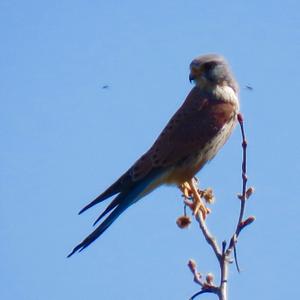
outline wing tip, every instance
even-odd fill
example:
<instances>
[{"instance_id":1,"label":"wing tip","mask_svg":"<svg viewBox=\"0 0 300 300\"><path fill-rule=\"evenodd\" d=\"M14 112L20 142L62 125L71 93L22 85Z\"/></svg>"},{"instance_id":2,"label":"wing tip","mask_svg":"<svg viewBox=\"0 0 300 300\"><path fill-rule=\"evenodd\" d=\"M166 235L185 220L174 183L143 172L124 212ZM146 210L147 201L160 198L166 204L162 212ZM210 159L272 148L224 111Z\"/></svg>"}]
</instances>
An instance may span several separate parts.
<instances>
[{"instance_id":1,"label":"wing tip","mask_svg":"<svg viewBox=\"0 0 300 300\"><path fill-rule=\"evenodd\" d=\"M78 213L78 215L80 215L87 210L97 204L103 200L100 198L101 195L87 205L81 209Z\"/></svg>"},{"instance_id":2,"label":"wing tip","mask_svg":"<svg viewBox=\"0 0 300 300\"><path fill-rule=\"evenodd\" d=\"M81 209L78 213L78 215L80 215L84 212L90 208L103 201L115 194L119 193L117 192L112 192L108 189L103 193L101 194L97 197L91 202Z\"/></svg>"},{"instance_id":3,"label":"wing tip","mask_svg":"<svg viewBox=\"0 0 300 300\"><path fill-rule=\"evenodd\" d=\"M78 215L80 215L90 207L86 206L85 207L81 209L78 213Z\"/></svg>"},{"instance_id":4,"label":"wing tip","mask_svg":"<svg viewBox=\"0 0 300 300\"><path fill-rule=\"evenodd\" d=\"M79 245L75 247L72 251L72 252L67 255L67 258L69 258L75 254L79 249L79 252L81 247L82 249L82 245L80 243Z\"/></svg>"}]
</instances>

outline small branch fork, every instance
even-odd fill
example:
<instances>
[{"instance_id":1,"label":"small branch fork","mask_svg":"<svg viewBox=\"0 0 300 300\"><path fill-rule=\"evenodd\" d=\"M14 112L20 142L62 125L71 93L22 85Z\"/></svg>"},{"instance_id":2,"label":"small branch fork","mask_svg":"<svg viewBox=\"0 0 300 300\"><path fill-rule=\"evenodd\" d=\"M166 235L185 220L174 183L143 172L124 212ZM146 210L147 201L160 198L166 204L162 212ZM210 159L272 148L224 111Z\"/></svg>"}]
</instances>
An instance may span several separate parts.
<instances>
[{"instance_id":1,"label":"small branch fork","mask_svg":"<svg viewBox=\"0 0 300 300\"><path fill-rule=\"evenodd\" d=\"M225 240L220 248L215 237L210 232L206 224L205 219L206 215L200 210L195 213L195 218L207 242L211 247L219 263L221 276L220 282L219 286L215 284L213 275L209 273L204 280L201 275L197 270L197 266L194 260L189 261L188 265L194 277L194 282L201 286L201 290L192 296L189 300L193 300L200 295L207 293L212 293L218 296L219 300L227 300L227 293L228 271L229 263L233 263L232 256L232 252L234 252L234 258L238 272L240 269L237 260L236 246L239 235L244 228L249 225L255 220L254 215L244 219L246 200L254 193L254 188L251 187L247 189L247 143L245 135L243 118L241 114L238 114L238 121L240 126L242 137L242 148L243 152L242 165L242 194L238 195L240 202L240 211L235 231L232 236L228 246ZM195 205L186 199L185 204L194 212ZM203 191L199 191L197 196L198 198L203 196ZM193 194L191 195L192 200L195 198ZM197 181L194 181L195 186Z\"/></svg>"}]
</instances>

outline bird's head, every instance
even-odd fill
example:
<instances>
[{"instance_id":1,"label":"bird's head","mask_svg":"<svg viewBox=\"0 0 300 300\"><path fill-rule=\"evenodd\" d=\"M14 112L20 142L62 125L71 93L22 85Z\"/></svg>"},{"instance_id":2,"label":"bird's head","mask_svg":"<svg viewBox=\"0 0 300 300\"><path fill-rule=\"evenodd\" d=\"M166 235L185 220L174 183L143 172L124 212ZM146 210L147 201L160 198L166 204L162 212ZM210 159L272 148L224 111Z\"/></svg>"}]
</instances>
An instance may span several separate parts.
<instances>
[{"instance_id":1,"label":"bird's head","mask_svg":"<svg viewBox=\"0 0 300 300\"><path fill-rule=\"evenodd\" d=\"M223 57L219 55L213 54L209 54L207 55L201 56L193 60L190 65L190 71L189 80L194 81L196 85L204 88L206 87L210 88L216 85L227 85L231 87L236 91L238 90L237 84L231 72L227 63Z\"/></svg>"}]
</instances>

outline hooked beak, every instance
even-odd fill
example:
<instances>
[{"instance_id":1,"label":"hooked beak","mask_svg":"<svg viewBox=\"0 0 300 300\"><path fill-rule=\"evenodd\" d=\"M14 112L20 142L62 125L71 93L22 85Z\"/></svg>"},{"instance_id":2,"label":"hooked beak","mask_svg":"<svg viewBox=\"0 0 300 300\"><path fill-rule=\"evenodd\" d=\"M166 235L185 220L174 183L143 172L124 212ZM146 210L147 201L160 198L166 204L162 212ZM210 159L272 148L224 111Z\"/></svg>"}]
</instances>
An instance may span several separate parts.
<instances>
[{"instance_id":1,"label":"hooked beak","mask_svg":"<svg viewBox=\"0 0 300 300\"><path fill-rule=\"evenodd\" d=\"M189 78L190 84L195 78L195 76L191 73L190 72Z\"/></svg>"}]
</instances>

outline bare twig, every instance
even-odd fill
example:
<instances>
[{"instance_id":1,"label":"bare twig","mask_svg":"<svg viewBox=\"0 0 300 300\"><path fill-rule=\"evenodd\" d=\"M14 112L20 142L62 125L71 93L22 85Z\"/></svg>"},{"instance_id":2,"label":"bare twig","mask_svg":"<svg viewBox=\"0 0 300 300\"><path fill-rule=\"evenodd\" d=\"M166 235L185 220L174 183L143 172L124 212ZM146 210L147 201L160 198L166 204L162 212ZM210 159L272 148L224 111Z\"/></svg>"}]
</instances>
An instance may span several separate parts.
<instances>
[{"instance_id":1,"label":"bare twig","mask_svg":"<svg viewBox=\"0 0 300 300\"><path fill-rule=\"evenodd\" d=\"M204 220L201 212L196 215L196 219L199 224L201 230L205 238L208 243L212 248L219 262L221 262L221 259L222 255L216 239L210 232Z\"/></svg>"},{"instance_id":2,"label":"bare twig","mask_svg":"<svg viewBox=\"0 0 300 300\"><path fill-rule=\"evenodd\" d=\"M227 250L227 255L230 255L233 249L235 249L235 246L237 242L238 237L240 233L246 226L251 224L255 219L253 216L249 217L247 220L243 221L245 210L245 206L247 198L249 198L252 194L254 190L251 186L247 191L247 179L248 181L247 174L247 142L245 134L244 127L243 118L241 114L238 114L238 121L240 125L242 136L242 147L243 151L242 168L242 194L237 196L240 200L240 212L238 220L235 231L231 238L229 246ZM237 267L239 271L238 263ZM235 260L236 258L236 254L235 255ZM237 264L237 259L236 262ZM236 253L236 249L235 252Z\"/></svg>"},{"instance_id":3,"label":"bare twig","mask_svg":"<svg viewBox=\"0 0 300 300\"><path fill-rule=\"evenodd\" d=\"M197 270L197 266L195 261L191 259L188 263L188 267L189 267L194 276L194 282L198 284L202 287L204 287L204 281L202 279L202 275Z\"/></svg>"},{"instance_id":4,"label":"bare twig","mask_svg":"<svg viewBox=\"0 0 300 300\"><path fill-rule=\"evenodd\" d=\"M220 300L227 300L228 269L229 265L232 261L231 255L234 250L234 257L238 271L240 270L237 260L236 246L239 235L244 228L252 223L256 219L252 216L251 216L244 220L245 208L246 200L251 196L255 189L251 188L247 189L247 142L246 140L243 122L243 118L240 113L238 116L238 121L240 125L242 137L242 147L243 151L242 160L242 194L237 196L240 200L240 211L236 228L230 240L228 247L226 241L223 241L221 250L215 238L210 232L207 226L201 211L196 214L195 218L198 223L203 235L215 254L220 266L221 277L219 286L214 285L210 279L205 281L202 279L201 275L197 270L195 261L190 260L189 267L194 276L194 281L203 288L189 299L192 300L204 293L213 293L217 295ZM203 197L203 193L200 191L197 196ZM191 209L194 207L185 201ZM196 195L192 195L193 200Z\"/></svg>"},{"instance_id":5,"label":"bare twig","mask_svg":"<svg viewBox=\"0 0 300 300\"><path fill-rule=\"evenodd\" d=\"M218 291L218 287L213 284L213 278L212 274L207 274L206 279L207 280L203 280L202 276L199 271L198 273L196 262L194 260L190 260L188 264L188 266L193 274L194 274L194 281L202 287L201 291L193 295L190 299L191 300L195 299L198 295L206 293L211 293L218 294L219 290Z\"/></svg>"},{"instance_id":6,"label":"bare twig","mask_svg":"<svg viewBox=\"0 0 300 300\"><path fill-rule=\"evenodd\" d=\"M213 289L205 288L200 291L194 294L189 300L193 300L200 295L206 293L211 293L218 294L218 291Z\"/></svg>"}]
</instances>

